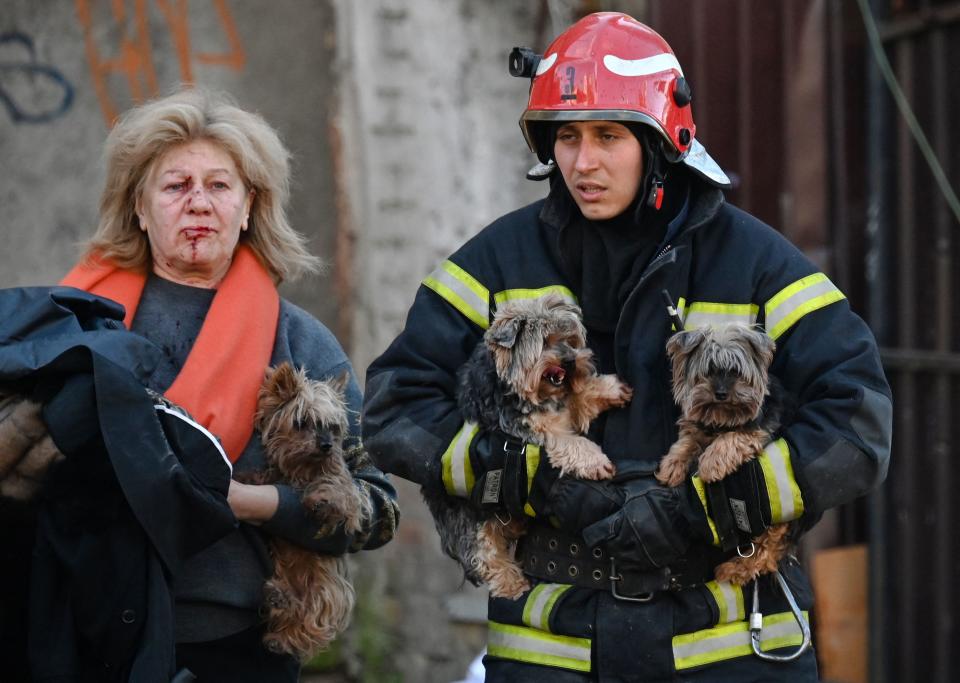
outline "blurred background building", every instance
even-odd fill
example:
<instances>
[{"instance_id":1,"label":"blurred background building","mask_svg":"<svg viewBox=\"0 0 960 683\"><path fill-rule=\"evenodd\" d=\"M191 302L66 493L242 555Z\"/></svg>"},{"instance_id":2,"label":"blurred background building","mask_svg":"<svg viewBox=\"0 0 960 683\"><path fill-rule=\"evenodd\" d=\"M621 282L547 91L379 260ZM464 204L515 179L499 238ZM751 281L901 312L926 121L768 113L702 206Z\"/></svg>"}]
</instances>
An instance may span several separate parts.
<instances>
[{"instance_id":1,"label":"blurred background building","mask_svg":"<svg viewBox=\"0 0 960 683\"><path fill-rule=\"evenodd\" d=\"M192 82L231 93L242 106L259 112L278 128L294 155L293 221L330 265L324 276L285 285L284 294L315 314L337 333L360 373L399 331L420 280L454 248L497 216L544 195L546 187L523 179L533 161L516 124L525 102L527 82L507 76L506 55L515 44L543 50L557 33L586 12L623 10L658 29L673 46L693 88L697 135L737 183L728 198L782 231L825 270L876 332L896 400L894 451L888 483L875 496L828 515L804 543L803 558L813 571L820 602L815 624L824 680L889 683L952 680L951 656L957 647L958 508L954 503L960 477L949 459L957 434L960 317L956 306L959 208L952 193L960 174L960 2L947 0L338 0L1 0L0 22L0 287L53 284L68 270L95 224L102 179L101 147L112 120L132 104ZM454 564L441 556L434 530L416 488L398 480L404 517L395 543L354 561L361 599L353 628L321 664L327 680L442 682L458 680L485 643L484 593L464 585ZM889 59L903 96L894 98L879 66L878 53ZM871 51L872 32L883 51Z\"/></svg>"}]
</instances>

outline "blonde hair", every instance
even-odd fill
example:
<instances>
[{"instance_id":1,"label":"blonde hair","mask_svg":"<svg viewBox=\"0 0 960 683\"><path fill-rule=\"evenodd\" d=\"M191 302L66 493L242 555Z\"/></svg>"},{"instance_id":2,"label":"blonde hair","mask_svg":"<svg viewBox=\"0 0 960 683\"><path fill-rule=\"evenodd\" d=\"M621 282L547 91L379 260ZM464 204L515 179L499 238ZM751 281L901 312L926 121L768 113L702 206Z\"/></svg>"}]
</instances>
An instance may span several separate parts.
<instances>
[{"instance_id":1,"label":"blonde hair","mask_svg":"<svg viewBox=\"0 0 960 683\"><path fill-rule=\"evenodd\" d=\"M252 249L277 282L321 269L321 260L307 251L304 237L291 227L285 214L290 191L290 155L276 132L261 116L240 109L227 96L195 88L186 88L168 96L145 103L126 112L112 129L105 144L106 180L100 203L99 223L96 232L86 246L85 258L97 257L109 260L124 268L148 271L151 261L148 237L141 231L136 211L148 175L154 163L171 147L198 140L209 140L219 145L231 155L247 189L255 191L247 229L239 238Z\"/></svg>"}]
</instances>

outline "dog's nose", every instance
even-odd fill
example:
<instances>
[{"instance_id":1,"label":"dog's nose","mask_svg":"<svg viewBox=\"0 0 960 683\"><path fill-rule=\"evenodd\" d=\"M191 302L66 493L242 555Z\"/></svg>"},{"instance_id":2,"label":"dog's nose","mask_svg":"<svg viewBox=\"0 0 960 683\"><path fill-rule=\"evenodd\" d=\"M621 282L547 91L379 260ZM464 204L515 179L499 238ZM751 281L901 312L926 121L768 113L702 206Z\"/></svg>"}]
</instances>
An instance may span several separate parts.
<instances>
[{"instance_id":1,"label":"dog's nose","mask_svg":"<svg viewBox=\"0 0 960 683\"><path fill-rule=\"evenodd\" d=\"M719 389L714 391L714 395L716 400L721 401L725 401L728 397L728 392L723 389Z\"/></svg>"},{"instance_id":2,"label":"dog's nose","mask_svg":"<svg viewBox=\"0 0 960 683\"><path fill-rule=\"evenodd\" d=\"M332 450L333 446L333 442L332 437L328 434L324 433L319 435L317 442L319 450L324 453L328 453Z\"/></svg>"}]
</instances>

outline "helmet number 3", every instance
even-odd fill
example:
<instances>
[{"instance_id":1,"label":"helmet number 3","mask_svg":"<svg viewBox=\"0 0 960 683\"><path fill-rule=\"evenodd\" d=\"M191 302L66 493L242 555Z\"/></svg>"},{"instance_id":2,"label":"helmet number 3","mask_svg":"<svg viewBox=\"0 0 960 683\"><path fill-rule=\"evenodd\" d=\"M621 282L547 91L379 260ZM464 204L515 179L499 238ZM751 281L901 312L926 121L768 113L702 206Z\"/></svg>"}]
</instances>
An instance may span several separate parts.
<instances>
[{"instance_id":1,"label":"helmet number 3","mask_svg":"<svg viewBox=\"0 0 960 683\"><path fill-rule=\"evenodd\" d=\"M574 100L578 98L575 91L575 75L576 71L573 66L568 66L565 71L567 80L562 87L561 100Z\"/></svg>"}]
</instances>

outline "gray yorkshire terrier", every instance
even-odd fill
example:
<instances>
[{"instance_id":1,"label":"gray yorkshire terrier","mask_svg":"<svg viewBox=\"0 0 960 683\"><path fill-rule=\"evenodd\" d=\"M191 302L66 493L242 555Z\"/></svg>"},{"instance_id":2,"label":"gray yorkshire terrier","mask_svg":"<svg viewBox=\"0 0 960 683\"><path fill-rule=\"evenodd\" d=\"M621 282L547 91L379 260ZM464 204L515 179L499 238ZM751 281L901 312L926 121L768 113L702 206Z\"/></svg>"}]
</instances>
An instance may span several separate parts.
<instances>
[{"instance_id":1,"label":"gray yorkshire terrier","mask_svg":"<svg viewBox=\"0 0 960 683\"><path fill-rule=\"evenodd\" d=\"M742 324L731 324L678 332L668 339L666 349L672 364L672 392L682 414L678 421L679 437L662 460L657 475L658 481L669 486L678 486L684 482L692 465L697 464L700 478L706 483L719 481L758 455L781 425L787 403L785 393L778 381L767 372L775 351L775 342L759 328ZM776 572L778 561L789 551L788 524L773 525L753 541L755 552L748 557L736 557L718 566L715 571L716 580L742 585L762 574Z\"/></svg>"},{"instance_id":2,"label":"gray yorkshire terrier","mask_svg":"<svg viewBox=\"0 0 960 683\"><path fill-rule=\"evenodd\" d=\"M623 406L632 397L632 390L614 375L597 375L592 359L592 352L585 347L586 332L580 319L580 309L555 294L538 299L509 302L500 307L485 335L458 374L457 401L463 418L483 430L499 430L525 443L543 446L551 464L567 474L586 479L610 479L616 470L597 444L583 436L592 420L608 408ZM486 582L493 596L515 599L531 587L512 555L513 543L524 533L525 524L520 520L501 521L496 515L478 510L463 499L422 490L433 515L444 551L462 564L467 578L475 585Z\"/></svg>"},{"instance_id":3,"label":"gray yorkshire terrier","mask_svg":"<svg viewBox=\"0 0 960 683\"><path fill-rule=\"evenodd\" d=\"M285 482L302 491L303 504L324 531L343 524L347 532L358 532L369 506L356 487L344 459L342 441L347 429L347 413L343 393L348 376L326 381L315 381L285 362L268 371L259 394L255 423L261 435L268 462L267 470L255 476L254 483ZM273 652L293 654L303 661L324 648L348 625L355 598L344 558L319 555L274 536L269 543L275 568L263 591L268 624L263 643Z\"/></svg>"}]
</instances>

